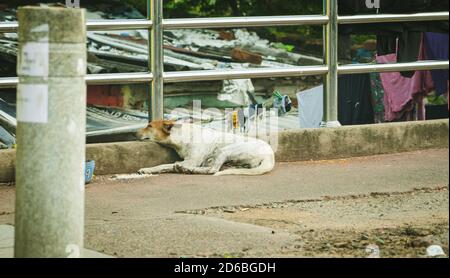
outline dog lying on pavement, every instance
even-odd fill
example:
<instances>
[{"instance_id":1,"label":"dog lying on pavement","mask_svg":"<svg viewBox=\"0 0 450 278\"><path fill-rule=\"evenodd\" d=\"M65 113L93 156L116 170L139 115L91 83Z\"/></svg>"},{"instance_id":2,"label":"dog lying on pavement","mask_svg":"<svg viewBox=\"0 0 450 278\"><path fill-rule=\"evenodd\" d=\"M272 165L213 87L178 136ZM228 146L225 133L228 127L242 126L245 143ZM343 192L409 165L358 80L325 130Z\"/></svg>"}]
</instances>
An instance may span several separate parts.
<instances>
[{"instance_id":1,"label":"dog lying on pavement","mask_svg":"<svg viewBox=\"0 0 450 278\"><path fill-rule=\"evenodd\" d=\"M192 124L176 124L172 121L161 121L152 121L146 128L138 131L137 136L139 140L151 140L170 148L174 149L184 161L150 168L146 168L139 170L139 174L177 173L191 174L197 174L221 176L226 175L261 175L269 172L274 168L275 162L274 152L269 144L259 139L217 131ZM233 168L220 171L224 165L236 166L241 168Z\"/></svg>"}]
</instances>

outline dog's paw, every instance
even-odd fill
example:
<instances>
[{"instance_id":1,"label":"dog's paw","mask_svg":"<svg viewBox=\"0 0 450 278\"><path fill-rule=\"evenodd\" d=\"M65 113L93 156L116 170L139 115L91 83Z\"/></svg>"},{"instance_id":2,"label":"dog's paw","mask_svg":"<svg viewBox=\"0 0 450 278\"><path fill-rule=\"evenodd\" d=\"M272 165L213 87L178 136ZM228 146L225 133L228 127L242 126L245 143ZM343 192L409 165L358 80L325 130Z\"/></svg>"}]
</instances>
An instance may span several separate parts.
<instances>
[{"instance_id":1,"label":"dog's paw","mask_svg":"<svg viewBox=\"0 0 450 278\"><path fill-rule=\"evenodd\" d=\"M152 174L154 173L150 170L152 169L146 168L142 168L144 169L140 169L138 172L138 174L143 175L147 175Z\"/></svg>"},{"instance_id":2,"label":"dog's paw","mask_svg":"<svg viewBox=\"0 0 450 278\"><path fill-rule=\"evenodd\" d=\"M174 166L174 172L179 173L181 174L186 173L188 172L185 166L184 166L180 163L175 163Z\"/></svg>"},{"instance_id":3,"label":"dog's paw","mask_svg":"<svg viewBox=\"0 0 450 278\"><path fill-rule=\"evenodd\" d=\"M198 171L196 167L191 167L186 164L182 162L178 163L175 163L174 167L174 171L177 173L182 174L197 174L197 170Z\"/></svg>"}]
</instances>

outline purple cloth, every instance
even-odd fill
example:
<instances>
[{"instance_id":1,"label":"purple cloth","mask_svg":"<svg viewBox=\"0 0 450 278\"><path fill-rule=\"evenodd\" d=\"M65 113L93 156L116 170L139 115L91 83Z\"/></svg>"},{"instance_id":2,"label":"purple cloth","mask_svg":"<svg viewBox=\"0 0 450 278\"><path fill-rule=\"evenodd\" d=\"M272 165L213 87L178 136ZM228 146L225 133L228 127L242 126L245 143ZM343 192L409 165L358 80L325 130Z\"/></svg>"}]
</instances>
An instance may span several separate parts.
<instances>
[{"instance_id":1,"label":"purple cloth","mask_svg":"<svg viewBox=\"0 0 450 278\"><path fill-rule=\"evenodd\" d=\"M425 33L424 37L425 41L426 58L432 60L449 60L449 34L439 33ZM449 70L431 70L433 80L435 85L436 93L438 95L447 94L448 90Z\"/></svg>"},{"instance_id":2,"label":"purple cloth","mask_svg":"<svg viewBox=\"0 0 450 278\"><path fill-rule=\"evenodd\" d=\"M428 92L434 88L433 80L429 71L416 71L412 78L403 77L399 72L385 73L380 74L384 90L385 90L384 100L385 108L385 120L390 122L398 120L403 116L405 112L410 111L414 108L414 104L419 102ZM397 61L397 54L389 54L382 56L378 56L376 60L379 64L396 63Z\"/></svg>"}]
</instances>

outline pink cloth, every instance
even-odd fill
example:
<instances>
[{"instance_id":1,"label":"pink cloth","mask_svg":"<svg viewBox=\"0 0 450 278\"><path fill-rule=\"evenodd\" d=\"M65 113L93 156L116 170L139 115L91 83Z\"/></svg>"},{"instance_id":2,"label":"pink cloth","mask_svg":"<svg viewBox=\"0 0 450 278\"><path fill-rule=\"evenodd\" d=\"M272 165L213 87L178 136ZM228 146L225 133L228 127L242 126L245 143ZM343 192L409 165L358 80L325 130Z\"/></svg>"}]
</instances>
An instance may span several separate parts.
<instances>
[{"instance_id":1,"label":"pink cloth","mask_svg":"<svg viewBox=\"0 0 450 278\"><path fill-rule=\"evenodd\" d=\"M434 87L432 76L430 71L416 71L412 78L403 77L400 72L386 73L380 73L381 79L385 93L384 97L385 111L385 121L396 121L403 117L404 113L413 110L415 104L419 103L423 103L423 97L427 95ZM383 56L378 56L376 59L378 64L397 63L397 54L390 54ZM419 118L424 119L423 111L419 111ZM423 50L421 50L421 55L419 56L419 60L423 60Z\"/></svg>"}]
</instances>

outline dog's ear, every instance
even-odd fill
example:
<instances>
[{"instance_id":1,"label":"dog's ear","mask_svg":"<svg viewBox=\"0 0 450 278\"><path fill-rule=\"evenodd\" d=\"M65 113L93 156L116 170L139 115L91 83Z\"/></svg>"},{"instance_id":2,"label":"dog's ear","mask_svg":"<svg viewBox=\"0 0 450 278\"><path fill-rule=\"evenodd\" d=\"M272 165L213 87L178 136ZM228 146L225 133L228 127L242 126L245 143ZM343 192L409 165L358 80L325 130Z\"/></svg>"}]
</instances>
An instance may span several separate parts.
<instances>
[{"instance_id":1,"label":"dog's ear","mask_svg":"<svg viewBox=\"0 0 450 278\"><path fill-rule=\"evenodd\" d=\"M162 129L166 134L170 134L172 129L174 126L174 122L170 121L165 122L163 123L163 127Z\"/></svg>"}]
</instances>

